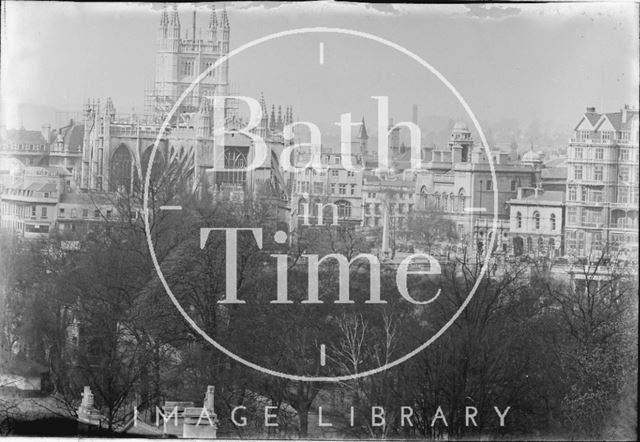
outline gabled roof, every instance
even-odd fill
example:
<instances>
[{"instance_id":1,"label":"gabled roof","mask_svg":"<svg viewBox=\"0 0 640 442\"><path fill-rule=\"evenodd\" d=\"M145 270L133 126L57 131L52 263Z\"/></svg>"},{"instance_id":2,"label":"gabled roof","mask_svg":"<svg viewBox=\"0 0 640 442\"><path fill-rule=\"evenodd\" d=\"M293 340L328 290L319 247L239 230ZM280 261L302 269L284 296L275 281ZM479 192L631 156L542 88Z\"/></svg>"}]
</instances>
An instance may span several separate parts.
<instances>
[{"instance_id":1,"label":"gabled roof","mask_svg":"<svg viewBox=\"0 0 640 442\"><path fill-rule=\"evenodd\" d=\"M592 126L596 126L595 125L601 117L601 114L593 112L586 112L584 115L588 120Z\"/></svg>"},{"instance_id":2,"label":"gabled roof","mask_svg":"<svg viewBox=\"0 0 640 442\"><path fill-rule=\"evenodd\" d=\"M632 126L632 121L638 118L638 111L631 109L626 109L627 117L625 122L623 122L623 111L612 113L606 113L602 115L597 124L596 128L599 128L605 121L609 121L609 122L615 131L627 131L631 130Z\"/></svg>"}]
</instances>

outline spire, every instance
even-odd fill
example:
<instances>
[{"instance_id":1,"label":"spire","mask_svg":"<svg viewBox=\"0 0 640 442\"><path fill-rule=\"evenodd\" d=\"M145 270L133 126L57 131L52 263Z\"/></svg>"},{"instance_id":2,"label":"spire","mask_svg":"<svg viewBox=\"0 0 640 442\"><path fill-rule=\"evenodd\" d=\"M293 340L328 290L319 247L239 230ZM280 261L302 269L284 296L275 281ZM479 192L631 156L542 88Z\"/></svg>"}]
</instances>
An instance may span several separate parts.
<instances>
[{"instance_id":1,"label":"spire","mask_svg":"<svg viewBox=\"0 0 640 442\"><path fill-rule=\"evenodd\" d=\"M193 15L192 34L192 41L195 42L196 40L196 33L197 15L197 11L195 5L194 6Z\"/></svg>"},{"instance_id":2,"label":"spire","mask_svg":"<svg viewBox=\"0 0 640 442\"><path fill-rule=\"evenodd\" d=\"M208 24L209 29L215 29L217 26L217 15L215 7L216 6L212 4L209 19L209 26Z\"/></svg>"},{"instance_id":3,"label":"spire","mask_svg":"<svg viewBox=\"0 0 640 442\"><path fill-rule=\"evenodd\" d=\"M364 116L363 115L360 130L359 137L357 138L365 140L368 139L368 136L366 128Z\"/></svg>"},{"instance_id":4,"label":"spire","mask_svg":"<svg viewBox=\"0 0 640 442\"><path fill-rule=\"evenodd\" d=\"M263 93L261 93L260 100L260 107L262 112L262 116L261 121L268 121L268 115L265 98Z\"/></svg>"},{"instance_id":5,"label":"spire","mask_svg":"<svg viewBox=\"0 0 640 442\"><path fill-rule=\"evenodd\" d=\"M223 28L229 28L229 22L227 13L226 8L226 6L223 6L222 14L221 19L221 24Z\"/></svg>"},{"instance_id":6,"label":"spire","mask_svg":"<svg viewBox=\"0 0 640 442\"><path fill-rule=\"evenodd\" d=\"M277 125L279 129L282 129L283 125L282 112L282 106L279 106L278 109L278 114Z\"/></svg>"},{"instance_id":7,"label":"spire","mask_svg":"<svg viewBox=\"0 0 640 442\"><path fill-rule=\"evenodd\" d=\"M169 24L175 26L180 27L179 14L178 16L177 6L174 4L172 8Z\"/></svg>"},{"instance_id":8,"label":"spire","mask_svg":"<svg viewBox=\"0 0 640 442\"><path fill-rule=\"evenodd\" d=\"M169 20L168 16L167 7L165 4L162 9L160 23L161 26L165 26L168 24Z\"/></svg>"},{"instance_id":9,"label":"spire","mask_svg":"<svg viewBox=\"0 0 640 442\"><path fill-rule=\"evenodd\" d=\"M286 108L284 118L284 122L283 120L284 125L287 125L291 123L292 122L290 118L291 112L291 107L289 104Z\"/></svg>"},{"instance_id":10,"label":"spire","mask_svg":"<svg viewBox=\"0 0 640 442\"><path fill-rule=\"evenodd\" d=\"M273 129L276 127L276 122L275 105L272 105L272 108L270 118L270 122L269 126L272 130Z\"/></svg>"}]
</instances>

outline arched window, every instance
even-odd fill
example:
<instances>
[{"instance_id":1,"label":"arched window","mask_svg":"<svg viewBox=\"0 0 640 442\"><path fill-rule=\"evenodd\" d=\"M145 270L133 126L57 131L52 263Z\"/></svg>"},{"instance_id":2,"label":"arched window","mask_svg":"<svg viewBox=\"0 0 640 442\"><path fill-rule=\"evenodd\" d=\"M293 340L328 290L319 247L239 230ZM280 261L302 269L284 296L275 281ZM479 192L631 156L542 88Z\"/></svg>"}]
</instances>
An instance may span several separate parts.
<instances>
[{"instance_id":1,"label":"arched window","mask_svg":"<svg viewBox=\"0 0 640 442\"><path fill-rule=\"evenodd\" d=\"M305 213L305 204L307 203L306 199L302 198L301 197L298 201L298 212L299 216L303 216Z\"/></svg>"},{"instance_id":2,"label":"arched window","mask_svg":"<svg viewBox=\"0 0 640 442\"><path fill-rule=\"evenodd\" d=\"M448 194L444 193L442 195L442 205L441 209L445 211L448 209Z\"/></svg>"},{"instance_id":3,"label":"arched window","mask_svg":"<svg viewBox=\"0 0 640 442\"><path fill-rule=\"evenodd\" d=\"M312 212L313 216L318 216L319 212L318 214L319 207L323 206L322 205L322 203L319 198L314 198L313 202L312 203L312 208L309 210ZM324 215L324 207L323 209L323 217Z\"/></svg>"},{"instance_id":4,"label":"arched window","mask_svg":"<svg viewBox=\"0 0 640 442\"><path fill-rule=\"evenodd\" d=\"M540 229L540 213L537 211L535 211L533 215L535 229Z\"/></svg>"},{"instance_id":5,"label":"arched window","mask_svg":"<svg viewBox=\"0 0 640 442\"><path fill-rule=\"evenodd\" d=\"M126 145L120 144L112 156L110 167L109 184L109 190L111 191L130 192L132 179L133 166L132 157L130 152Z\"/></svg>"},{"instance_id":6,"label":"arched window","mask_svg":"<svg viewBox=\"0 0 640 442\"><path fill-rule=\"evenodd\" d=\"M441 205L441 200L439 191L434 194L435 208L437 210L439 210Z\"/></svg>"},{"instance_id":7,"label":"arched window","mask_svg":"<svg viewBox=\"0 0 640 442\"><path fill-rule=\"evenodd\" d=\"M458 207L459 212L463 212L465 207L465 192L463 188L462 187L459 191L458 196L458 201L459 209Z\"/></svg>"},{"instance_id":8,"label":"arched window","mask_svg":"<svg viewBox=\"0 0 640 442\"><path fill-rule=\"evenodd\" d=\"M522 228L522 216L521 212L518 211L516 215L517 228Z\"/></svg>"},{"instance_id":9,"label":"arched window","mask_svg":"<svg viewBox=\"0 0 640 442\"><path fill-rule=\"evenodd\" d=\"M227 170L216 172L216 184L219 186L229 185L236 186L244 186L246 183L246 177L247 157L244 152L234 148L225 148L224 161L224 165Z\"/></svg>"},{"instance_id":10,"label":"arched window","mask_svg":"<svg viewBox=\"0 0 640 442\"><path fill-rule=\"evenodd\" d=\"M451 212L455 212L455 201L453 192L451 192L449 196L449 211Z\"/></svg>"},{"instance_id":11,"label":"arched window","mask_svg":"<svg viewBox=\"0 0 640 442\"><path fill-rule=\"evenodd\" d=\"M341 200L334 203L337 205L338 209L338 217L341 218L347 218L351 216L351 204L349 201Z\"/></svg>"},{"instance_id":12,"label":"arched window","mask_svg":"<svg viewBox=\"0 0 640 442\"><path fill-rule=\"evenodd\" d=\"M539 237L538 240L537 249L538 253L543 253L544 245L544 239L541 237Z\"/></svg>"},{"instance_id":13,"label":"arched window","mask_svg":"<svg viewBox=\"0 0 640 442\"><path fill-rule=\"evenodd\" d=\"M551 230L556 230L556 218L555 214L552 213L550 216Z\"/></svg>"},{"instance_id":14,"label":"arched window","mask_svg":"<svg viewBox=\"0 0 640 442\"><path fill-rule=\"evenodd\" d=\"M527 253L531 253L533 250L533 241L531 237L527 237Z\"/></svg>"}]
</instances>

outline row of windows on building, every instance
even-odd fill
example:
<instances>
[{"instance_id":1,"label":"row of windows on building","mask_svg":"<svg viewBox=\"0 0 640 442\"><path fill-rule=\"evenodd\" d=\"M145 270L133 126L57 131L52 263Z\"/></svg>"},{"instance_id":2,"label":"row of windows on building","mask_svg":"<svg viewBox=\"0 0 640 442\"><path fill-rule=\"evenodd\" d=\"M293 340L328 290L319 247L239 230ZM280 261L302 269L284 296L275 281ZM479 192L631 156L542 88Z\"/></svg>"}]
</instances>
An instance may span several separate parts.
<instances>
[{"instance_id":1,"label":"row of windows on building","mask_svg":"<svg viewBox=\"0 0 640 442\"><path fill-rule=\"evenodd\" d=\"M601 209L583 208L569 207L567 210L567 221L569 225L578 225L588 227L602 227L605 221L604 213ZM609 227L626 228L638 228L638 217L637 213L627 212L620 210L612 211Z\"/></svg>"},{"instance_id":2,"label":"row of windows on building","mask_svg":"<svg viewBox=\"0 0 640 442\"><path fill-rule=\"evenodd\" d=\"M533 223L533 227L538 231L541 227L541 215L539 211L534 211L532 217ZM555 231L557 228L557 221L556 214L552 213L549 218L550 231L551 230ZM516 214L516 224L518 229L521 229L523 225L523 215L519 210Z\"/></svg>"},{"instance_id":3,"label":"row of windows on building","mask_svg":"<svg viewBox=\"0 0 640 442\"><path fill-rule=\"evenodd\" d=\"M333 203L323 203L317 199L312 203L308 203L306 199L302 198L298 202L298 216L303 216L308 213L308 215L314 217L318 216L320 209L322 212L324 221L330 223L335 211L339 219L340 218L349 218L352 214L352 206L350 202L345 200L340 200Z\"/></svg>"},{"instance_id":4,"label":"row of windows on building","mask_svg":"<svg viewBox=\"0 0 640 442\"><path fill-rule=\"evenodd\" d=\"M191 76L194 74L195 66L195 60L185 60L182 64L182 75L187 76ZM205 68L203 71L210 69L214 62L209 61L205 63ZM215 70L211 70L207 73L207 77L212 77Z\"/></svg>"},{"instance_id":5,"label":"row of windows on building","mask_svg":"<svg viewBox=\"0 0 640 442\"><path fill-rule=\"evenodd\" d=\"M38 144L12 143L10 144L4 143L0 145L0 150L10 150L33 151L45 151L45 145Z\"/></svg>"},{"instance_id":6,"label":"row of windows on building","mask_svg":"<svg viewBox=\"0 0 640 442\"><path fill-rule=\"evenodd\" d=\"M24 212L23 208L29 206L24 206L4 204L2 206L2 215L27 216L30 212L30 218L35 220L40 212L40 219L48 219L49 207L45 206L41 206L31 205L29 213ZM101 218L102 213L99 209L95 209L93 212L93 218ZM66 212L65 208L59 208L59 218L66 218ZM89 218L89 209L82 209L82 218ZM112 209L106 209L105 214L106 218L111 218L113 213ZM70 214L72 218L77 218L77 209L71 209ZM38 206L40 210L38 212Z\"/></svg>"},{"instance_id":7,"label":"row of windows on building","mask_svg":"<svg viewBox=\"0 0 640 442\"><path fill-rule=\"evenodd\" d=\"M584 186L570 186L568 190L567 201L586 202L601 203L605 202L603 190L598 188L591 188ZM639 200L638 195L638 188L630 186L621 186L617 188L617 192L614 201L620 204L627 204L631 203L638 204ZM608 203L610 201L607 197Z\"/></svg>"},{"instance_id":8,"label":"row of windows on building","mask_svg":"<svg viewBox=\"0 0 640 442\"><path fill-rule=\"evenodd\" d=\"M397 204L391 204L390 211L391 213L404 214L413 212L414 204L404 204L401 203ZM373 214L380 215L382 212L382 203L365 203L364 208L366 214Z\"/></svg>"},{"instance_id":9,"label":"row of windows on building","mask_svg":"<svg viewBox=\"0 0 640 442\"><path fill-rule=\"evenodd\" d=\"M400 200L409 199L409 200L413 198L413 194L408 192L399 192L395 193L391 192L391 193L384 192L384 195L389 197L391 199L396 199L396 198ZM367 192L367 198L371 199L375 199L379 196L377 192Z\"/></svg>"},{"instance_id":10,"label":"row of windows on building","mask_svg":"<svg viewBox=\"0 0 640 442\"><path fill-rule=\"evenodd\" d=\"M606 142L615 141L628 142L630 139L630 132L626 131L620 131L616 132L612 131L606 131L596 132L585 130L577 131L576 136L576 140L580 142Z\"/></svg>"},{"instance_id":11,"label":"row of windows on building","mask_svg":"<svg viewBox=\"0 0 640 442\"><path fill-rule=\"evenodd\" d=\"M466 198L462 189L461 192L457 197L452 193L448 194L444 193L441 194L437 192L434 194L421 194L425 210L426 209L433 209L448 212L464 212Z\"/></svg>"},{"instance_id":12,"label":"row of windows on building","mask_svg":"<svg viewBox=\"0 0 640 442\"><path fill-rule=\"evenodd\" d=\"M340 171L346 172L346 177L355 177L355 171L340 169L330 169L330 177L340 177ZM319 171L315 169L311 168L306 168L304 172L304 176L326 176L326 170L323 169Z\"/></svg>"},{"instance_id":13,"label":"row of windows on building","mask_svg":"<svg viewBox=\"0 0 640 442\"><path fill-rule=\"evenodd\" d=\"M588 153L589 152L593 151L593 155L585 155L585 148L581 147L573 147L573 155L572 159L577 160L604 160L604 148L600 148L592 149L587 148ZM623 162L627 162L631 160L631 150L627 148L619 149L618 161Z\"/></svg>"},{"instance_id":14,"label":"row of windows on building","mask_svg":"<svg viewBox=\"0 0 640 442\"><path fill-rule=\"evenodd\" d=\"M383 221L381 216L364 216L363 225L367 227L379 227L383 225ZM409 226L406 218L400 217L391 217L391 229L401 230L405 229Z\"/></svg>"},{"instance_id":15,"label":"row of windows on building","mask_svg":"<svg viewBox=\"0 0 640 442\"><path fill-rule=\"evenodd\" d=\"M589 179L597 181L602 181L604 178L604 166L600 165L596 165L592 168L579 165L573 165L573 178L576 180ZM627 166L620 166L618 169L618 180L625 182L632 182L633 175L631 173L631 168ZM591 173L584 173L589 172Z\"/></svg>"},{"instance_id":16,"label":"row of windows on building","mask_svg":"<svg viewBox=\"0 0 640 442\"><path fill-rule=\"evenodd\" d=\"M334 195L356 195L356 184L334 183L329 183L329 194ZM297 190L300 193L304 193L325 194L325 188L324 183L314 182L312 187L310 182L298 181Z\"/></svg>"},{"instance_id":17,"label":"row of windows on building","mask_svg":"<svg viewBox=\"0 0 640 442\"><path fill-rule=\"evenodd\" d=\"M66 218L67 213L65 208L59 208L59 218ZM70 218L77 218L78 213L77 209L70 209ZM98 208L93 211L93 218L100 218L102 213ZM82 209L82 218L89 218L89 209ZM113 213L111 209L106 209L105 214L106 218L111 218Z\"/></svg>"}]
</instances>

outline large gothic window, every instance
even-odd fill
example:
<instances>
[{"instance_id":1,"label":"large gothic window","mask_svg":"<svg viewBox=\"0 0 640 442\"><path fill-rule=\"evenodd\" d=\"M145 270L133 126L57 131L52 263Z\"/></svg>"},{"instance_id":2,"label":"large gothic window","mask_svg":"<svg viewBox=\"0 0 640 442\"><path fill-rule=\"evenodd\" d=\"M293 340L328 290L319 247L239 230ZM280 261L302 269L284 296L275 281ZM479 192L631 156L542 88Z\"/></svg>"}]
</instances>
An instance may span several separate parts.
<instances>
[{"instance_id":1,"label":"large gothic window","mask_svg":"<svg viewBox=\"0 0 640 442\"><path fill-rule=\"evenodd\" d=\"M159 178L163 168L164 164L164 159L162 154L159 149L155 153L151 173L151 179L154 183ZM146 178L147 169L153 147L154 146L149 146L146 150L143 155L142 160L142 179L143 183Z\"/></svg>"},{"instance_id":2,"label":"large gothic window","mask_svg":"<svg viewBox=\"0 0 640 442\"><path fill-rule=\"evenodd\" d=\"M111 160L109 176L109 190L111 191L130 192L133 173L133 163L131 154L128 148L123 144L121 144L114 153Z\"/></svg>"},{"instance_id":3,"label":"large gothic window","mask_svg":"<svg viewBox=\"0 0 640 442\"><path fill-rule=\"evenodd\" d=\"M225 169L235 169L222 171L216 173L216 184L221 185L246 186L247 152L237 148L225 148L225 152L224 159Z\"/></svg>"}]
</instances>

